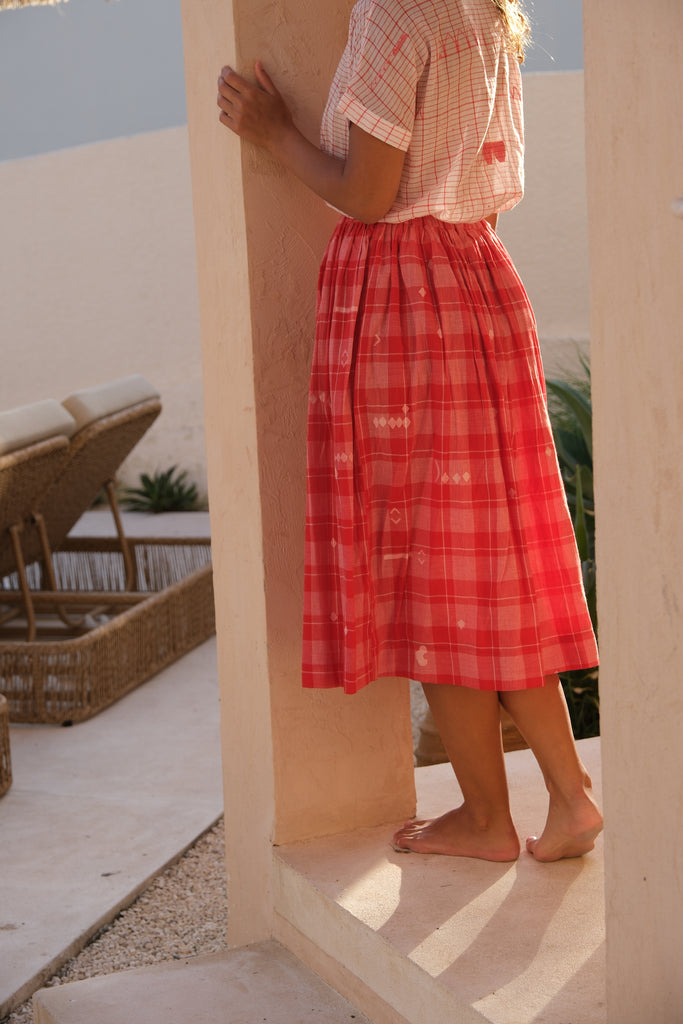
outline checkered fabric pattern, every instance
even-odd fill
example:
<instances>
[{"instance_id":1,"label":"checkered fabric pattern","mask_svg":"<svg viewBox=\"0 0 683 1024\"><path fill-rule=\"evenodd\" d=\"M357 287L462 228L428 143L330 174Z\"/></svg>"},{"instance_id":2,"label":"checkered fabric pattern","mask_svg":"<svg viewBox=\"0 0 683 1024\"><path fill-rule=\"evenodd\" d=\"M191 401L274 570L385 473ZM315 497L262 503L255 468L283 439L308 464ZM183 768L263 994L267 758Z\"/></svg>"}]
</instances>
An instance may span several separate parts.
<instances>
[{"instance_id":1,"label":"checkered fabric pattern","mask_svg":"<svg viewBox=\"0 0 683 1024\"><path fill-rule=\"evenodd\" d=\"M542 686L547 674L597 664L597 652L582 588L579 562L548 420L541 363L532 311L521 283L503 245L486 222L457 225L426 216L403 223L367 226L343 217L327 249L320 275L317 335L310 394L303 679L304 687L342 687L351 694L380 676L404 676L428 683L456 684L486 690L515 690Z\"/></svg>"},{"instance_id":2,"label":"checkered fabric pattern","mask_svg":"<svg viewBox=\"0 0 683 1024\"><path fill-rule=\"evenodd\" d=\"M491 0L359 0L352 12L348 42L334 80L322 122L321 147L342 160L347 155L349 121L388 144L407 151L398 197L384 221L397 222L427 215L450 221L474 222L514 206L523 194L523 139L522 84L518 60L507 52L501 19Z\"/></svg>"}]
</instances>

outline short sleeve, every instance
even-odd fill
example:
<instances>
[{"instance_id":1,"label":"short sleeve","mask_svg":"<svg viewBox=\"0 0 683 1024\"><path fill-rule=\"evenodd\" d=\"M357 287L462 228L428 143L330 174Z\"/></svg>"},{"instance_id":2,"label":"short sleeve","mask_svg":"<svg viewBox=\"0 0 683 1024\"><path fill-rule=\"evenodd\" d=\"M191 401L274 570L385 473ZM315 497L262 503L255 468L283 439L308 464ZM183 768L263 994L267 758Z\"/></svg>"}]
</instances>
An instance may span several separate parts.
<instances>
[{"instance_id":1,"label":"short sleeve","mask_svg":"<svg viewBox=\"0 0 683 1024\"><path fill-rule=\"evenodd\" d=\"M337 107L337 113L378 139L401 150L407 150L411 140L415 115L417 83L421 72L421 64L408 28L387 5L376 0L370 3L367 15L353 40L348 85Z\"/></svg>"}]
</instances>

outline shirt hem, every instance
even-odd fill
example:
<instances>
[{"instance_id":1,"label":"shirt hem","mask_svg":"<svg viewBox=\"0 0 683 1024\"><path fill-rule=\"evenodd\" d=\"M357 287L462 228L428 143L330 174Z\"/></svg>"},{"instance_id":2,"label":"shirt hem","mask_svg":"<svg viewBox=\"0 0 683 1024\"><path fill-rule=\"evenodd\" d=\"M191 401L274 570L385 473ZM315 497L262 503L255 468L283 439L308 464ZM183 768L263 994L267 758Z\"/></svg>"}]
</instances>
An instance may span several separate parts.
<instances>
[{"instance_id":1,"label":"shirt hem","mask_svg":"<svg viewBox=\"0 0 683 1024\"><path fill-rule=\"evenodd\" d=\"M371 111L360 102L347 92L342 98L337 108L338 112L364 131L383 142L395 148L405 152L408 148L412 138L412 132L381 117Z\"/></svg>"}]
</instances>

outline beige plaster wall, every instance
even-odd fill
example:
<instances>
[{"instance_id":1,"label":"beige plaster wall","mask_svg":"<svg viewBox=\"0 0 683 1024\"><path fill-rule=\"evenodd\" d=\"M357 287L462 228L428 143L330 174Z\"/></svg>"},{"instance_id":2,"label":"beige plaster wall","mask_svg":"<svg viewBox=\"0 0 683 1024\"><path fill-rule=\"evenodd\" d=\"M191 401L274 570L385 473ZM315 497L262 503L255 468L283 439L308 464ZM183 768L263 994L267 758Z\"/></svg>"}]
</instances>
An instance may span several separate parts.
<instances>
[{"instance_id":1,"label":"beige plaster wall","mask_svg":"<svg viewBox=\"0 0 683 1024\"><path fill-rule=\"evenodd\" d=\"M537 321L546 373L557 373L577 366L577 351L589 352L589 288L585 166L583 72L572 72L526 74L523 79L526 134L525 197L517 207L500 218L498 230L515 263L531 299Z\"/></svg>"},{"instance_id":2,"label":"beige plaster wall","mask_svg":"<svg viewBox=\"0 0 683 1024\"><path fill-rule=\"evenodd\" d=\"M683 7L678 0L652 0L645 11L640 0L591 0L585 5L588 163L592 277L592 332L595 427L598 593L600 624L603 770L606 818L607 987L609 1024L677 1024L683 1007L683 913L683 689L683 637L681 614L683 607L683 300L683 220L671 211L672 199L683 195L683 138L680 107L683 96Z\"/></svg>"},{"instance_id":3,"label":"beige plaster wall","mask_svg":"<svg viewBox=\"0 0 683 1024\"><path fill-rule=\"evenodd\" d=\"M28 159L0 163L0 337L4 364L0 377L0 409L48 397L61 399L73 390L139 371L158 387L163 397L163 413L127 464L123 476L131 480L141 470L165 469L177 462L206 490L199 331L187 137L184 127L60 151Z\"/></svg>"}]
</instances>

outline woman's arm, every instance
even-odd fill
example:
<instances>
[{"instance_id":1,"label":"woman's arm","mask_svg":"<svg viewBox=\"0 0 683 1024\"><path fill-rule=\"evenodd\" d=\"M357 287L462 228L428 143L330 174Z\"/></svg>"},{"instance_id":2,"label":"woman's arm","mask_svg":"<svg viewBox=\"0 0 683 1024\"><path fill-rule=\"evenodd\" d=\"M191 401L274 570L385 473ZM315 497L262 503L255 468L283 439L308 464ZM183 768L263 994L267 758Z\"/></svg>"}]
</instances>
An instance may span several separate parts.
<instances>
[{"instance_id":1,"label":"woman's arm","mask_svg":"<svg viewBox=\"0 0 683 1024\"><path fill-rule=\"evenodd\" d=\"M243 139L265 149L323 199L348 216L369 223L374 223L386 214L393 204L397 194L405 157L404 152L377 139L351 123L349 135L349 152L346 160L342 161L324 153L304 137L294 124L290 111L259 61L254 67L258 85L252 85L229 68L223 68L218 83L218 105L221 111L219 121Z\"/></svg>"}]
</instances>

